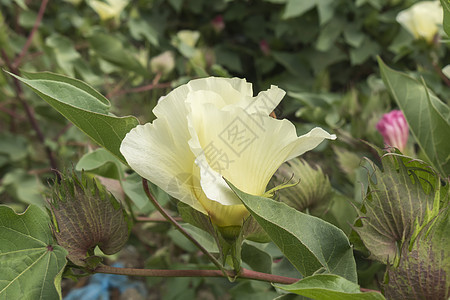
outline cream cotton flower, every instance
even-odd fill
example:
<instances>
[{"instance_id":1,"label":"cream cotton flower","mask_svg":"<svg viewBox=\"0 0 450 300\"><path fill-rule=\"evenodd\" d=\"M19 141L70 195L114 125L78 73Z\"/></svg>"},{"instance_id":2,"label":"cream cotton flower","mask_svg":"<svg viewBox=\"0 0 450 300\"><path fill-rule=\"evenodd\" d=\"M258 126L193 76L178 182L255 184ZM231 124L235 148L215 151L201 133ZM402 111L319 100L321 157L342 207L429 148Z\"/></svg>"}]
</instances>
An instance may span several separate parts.
<instances>
[{"instance_id":1,"label":"cream cotton flower","mask_svg":"<svg viewBox=\"0 0 450 300\"><path fill-rule=\"evenodd\" d=\"M253 97L252 85L244 80L236 78L209 78L193 80L177 88L161 99L153 111L157 118L151 123L139 125L128 133L121 144L120 150L132 169L164 190L169 194L210 217L212 222L219 226L240 226L249 213L227 185L223 178L227 179L242 191L255 195L263 195L271 177L282 163L316 147L325 139L337 138L320 128L315 128L305 135L297 136L295 126L287 120L278 120L268 116L285 95L284 91L275 86Z\"/></svg>"},{"instance_id":2,"label":"cream cotton flower","mask_svg":"<svg viewBox=\"0 0 450 300\"><path fill-rule=\"evenodd\" d=\"M442 24L443 20L443 9L439 1L423 1L415 4L409 8L400 12L397 16L396 20L417 39L424 38L429 44L433 39L438 32L439 28Z\"/></svg>"},{"instance_id":3,"label":"cream cotton flower","mask_svg":"<svg viewBox=\"0 0 450 300\"><path fill-rule=\"evenodd\" d=\"M124 8L128 5L129 1L130 0L110 0L102 1L96 0L92 0L87 3L91 6L92 9L96 11L99 16L101 20L105 20L114 18L118 19L120 15Z\"/></svg>"}]
</instances>

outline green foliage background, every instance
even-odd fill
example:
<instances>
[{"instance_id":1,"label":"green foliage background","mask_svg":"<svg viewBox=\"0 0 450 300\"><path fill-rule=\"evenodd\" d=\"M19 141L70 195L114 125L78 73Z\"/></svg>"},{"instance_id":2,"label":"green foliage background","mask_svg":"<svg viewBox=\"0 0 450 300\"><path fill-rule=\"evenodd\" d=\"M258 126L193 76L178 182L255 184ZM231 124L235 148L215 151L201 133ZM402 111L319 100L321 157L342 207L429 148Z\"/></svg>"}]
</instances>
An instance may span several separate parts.
<instances>
[{"instance_id":1,"label":"green foliage background","mask_svg":"<svg viewBox=\"0 0 450 300\"><path fill-rule=\"evenodd\" d=\"M316 162L329 177L334 191L326 211L316 214L349 234L356 214L351 205L361 206L368 185L367 170L373 170L360 159L365 156L375 160L374 150L359 140L366 140L382 148L384 140L374 127L383 114L396 107L412 110L407 116L412 133L409 143L411 154L428 162L443 175L448 176L448 145L442 137L448 136L450 93L442 68L450 63L449 43L436 41L431 45L422 40L416 40L395 21L396 14L416 1L404 0L313 1L279 0L230 1L222 0L136 0L129 3L117 18L102 21L86 1L49 1L41 23L32 38L29 50L17 66L14 57L19 57L39 11L40 1L0 0L0 31L1 67L28 79L22 81L31 88L17 89L11 77L4 72L0 74L0 202L21 211L30 203L42 206L49 179L54 177L49 162L50 152L58 169L83 169L102 177L102 182L128 205L127 210L150 216L154 210L143 194L140 179L135 174L125 177L126 168L117 147L122 136L138 122L133 115L142 123L152 121L154 117L151 111L158 99L175 87L197 77L214 76L235 76L244 78L253 83L256 93L274 84L284 89L288 94L275 112L278 118L289 118L301 134L318 125L339 136L332 146L325 144L305 156L305 160ZM140 257L145 267L160 268L204 264L189 244L163 224L136 227L130 241L140 254L150 250L151 256ZM216 296L227 293L233 300L251 294L258 299L272 299L278 295L268 283L242 282L233 284L215 279L176 278L166 280L148 278L147 283L167 299L196 298L201 292ZM363 287L377 289L383 273L383 265L366 259L367 249L353 241L359 284ZM88 93L95 101L93 107L63 105L58 91L53 95L46 92L47 87L40 82L43 78L63 80L78 87L66 97ZM426 125L415 123L422 111L403 102L401 85L411 84L432 115ZM91 128L103 128L98 136L68 117L78 114L101 117L104 123L116 122L112 130L96 122ZM174 58L174 69L168 73L158 73L151 65L152 59L165 51L172 51ZM287 261L285 266L272 265L272 273L298 277L297 271ZM176 211L176 205L164 192L152 185L152 191L161 203ZM46 70L85 81L89 86L55 75L34 75L30 73ZM198 35L198 40L190 44L178 34L184 29ZM263 249L272 258L286 260L277 249ZM392 73L384 64L408 74ZM103 150L93 150L98 145L105 146L114 156ZM439 128L430 134L436 142L428 142L430 128ZM31 89L43 94L47 105ZM37 125L30 122L29 111L34 117ZM383 60L380 73L377 55ZM81 131L58 113L70 119ZM18 100L18 92L27 105ZM221 18L223 28L216 25ZM121 128L122 132L114 132L114 128ZM187 285L193 289L186 294ZM336 278L323 278L332 282ZM434 124L438 116L440 124Z\"/></svg>"}]
</instances>

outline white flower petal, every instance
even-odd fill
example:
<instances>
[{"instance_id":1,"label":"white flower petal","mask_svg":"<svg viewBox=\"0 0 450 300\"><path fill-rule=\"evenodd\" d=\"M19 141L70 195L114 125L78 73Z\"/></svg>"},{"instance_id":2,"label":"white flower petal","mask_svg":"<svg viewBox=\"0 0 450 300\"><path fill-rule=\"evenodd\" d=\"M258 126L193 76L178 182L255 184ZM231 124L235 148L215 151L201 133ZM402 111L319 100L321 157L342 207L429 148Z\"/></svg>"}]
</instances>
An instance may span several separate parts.
<instances>
[{"instance_id":1,"label":"white flower petal","mask_svg":"<svg viewBox=\"0 0 450 300\"><path fill-rule=\"evenodd\" d=\"M266 91L261 91L256 97L252 98L247 97L241 102L236 105L244 109L246 113L251 114L260 114L264 116L268 116L278 105L286 94L284 90L272 85L270 89ZM259 120L261 126L264 126L263 120Z\"/></svg>"},{"instance_id":2,"label":"white flower petal","mask_svg":"<svg viewBox=\"0 0 450 300\"><path fill-rule=\"evenodd\" d=\"M192 106L192 111L188 116L189 127L192 137L189 144L196 157L196 162L201 170L201 185L208 198L224 205L232 205L237 204L235 196L229 193L229 189L221 177L225 177L240 189L250 194L259 195L263 194L270 178L283 162L314 148L324 139L332 139L336 137L317 127L309 133L297 138L295 126L287 120L277 120L267 116L263 116L264 127L259 126L261 115L249 114L241 108L236 107L232 110L221 110L210 104Z\"/></svg>"},{"instance_id":3,"label":"white flower petal","mask_svg":"<svg viewBox=\"0 0 450 300\"><path fill-rule=\"evenodd\" d=\"M172 126L174 123L169 124L164 118L159 118L152 123L140 125L130 131L123 140L121 145L120 150L130 166L134 170L141 176L149 180L160 187L170 195L198 210L206 214L206 212L196 198L193 183L193 179L192 170L195 157L188 149L188 144L183 140L176 140L178 128Z\"/></svg>"},{"instance_id":4,"label":"white flower petal","mask_svg":"<svg viewBox=\"0 0 450 300\"><path fill-rule=\"evenodd\" d=\"M242 203L234 194L220 177L219 178L225 185L223 192L228 194L230 198L236 200L236 204L228 202L230 205L224 205L217 201L210 200L206 195L203 190L199 179L201 171L199 167L195 164L194 171L194 175L193 179L194 191L196 192L196 196L198 200L206 210L213 223L219 226L241 226L244 220L248 217L249 213L245 207Z\"/></svg>"}]
</instances>

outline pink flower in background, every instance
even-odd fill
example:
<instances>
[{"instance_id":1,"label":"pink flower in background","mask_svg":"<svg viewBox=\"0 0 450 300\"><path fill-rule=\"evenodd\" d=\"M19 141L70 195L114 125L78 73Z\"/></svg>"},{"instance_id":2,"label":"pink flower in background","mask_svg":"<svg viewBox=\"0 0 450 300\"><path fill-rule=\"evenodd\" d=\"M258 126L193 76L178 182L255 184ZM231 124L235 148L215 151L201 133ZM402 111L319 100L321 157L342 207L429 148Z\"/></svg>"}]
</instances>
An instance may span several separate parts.
<instances>
[{"instance_id":1,"label":"pink flower in background","mask_svg":"<svg viewBox=\"0 0 450 300\"><path fill-rule=\"evenodd\" d=\"M260 49L266 57L267 56L270 54L270 47L267 41L265 40L261 40L259 44L260 48Z\"/></svg>"},{"instance_id":2,"label":"pink flower in background","mask_svg":"<svg viewBox=\"0 0 450 300\"><path fill-rule=\"evenodd\" d=\"M221 15L217 15L211 22L211 23L214 29L217 33L221 32L225 27L225 22L224 24L223 16Z\"/></svg>"},{"instance_id":3,"label":"pink flower in background","mask_svg":"<svg viewBox=\"0 0 450 300\"><path fill-rule=\"evenodd\" d=\"M377 123L376 128L380 132L384 139L384 143L389 146L398 148L402 153L406 147L407 142L409 133L408 125L402 111L398 110L394 110L389 113L383 115L382 119Z\"/></svg>"}]
</instances>

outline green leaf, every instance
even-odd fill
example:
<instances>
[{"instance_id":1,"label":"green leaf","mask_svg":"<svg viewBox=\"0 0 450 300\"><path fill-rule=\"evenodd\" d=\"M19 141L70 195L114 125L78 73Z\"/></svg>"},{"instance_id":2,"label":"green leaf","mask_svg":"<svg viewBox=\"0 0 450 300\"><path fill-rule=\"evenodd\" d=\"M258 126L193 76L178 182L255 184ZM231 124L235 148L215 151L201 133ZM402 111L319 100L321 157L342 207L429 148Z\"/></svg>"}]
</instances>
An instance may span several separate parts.
<instances>
[{"instance_id":1,"label":"green leaf","mask_svg":"<svg viewBox=\"0 0 450 300\"><path fill-rule=\"evenodd\" d=\"M380 58L378 60L382 77L385 84L400 108L403 112L413 135L426 156L427 160L432 164L435 169L442 173L445 177L450 175L450 144L448 141L450 130L450 107L444 103L431 91L422 83L417 81L405 74L393 70L386 66Z\"/></svg>"},{"instance_id":2,"label":"green leaf","mask_svg":"<svg viewBox=\"0 0 450 300\"><path fill-rule=\"evenodd\" d=\"M281 17L284 19L292 18L297 17L302 15L311 9L316 6L316 0L306 0L302 1L294 0L287 0L283 16Z\"/></svg>"},{"instance_id":3,"label":"green leaf","mask_svg":"<svg viewBox=\"0 0 450 300\"><path fill-rule=\"evenodd\" d=\"M36 175L32 175L27 173L25 169L14 169L8 173L2 178L2 182L1 187L4 187L7 192L14 196L20 201L30 204L34 204L38 206L43 207L45 201L43 195L45 190L45 186L40 182Z\"/></svg>"},{"instance_id":4,"label":"green leaf","mask_svg":"<svg viewBox=\"0 0 450 300\"><path fill-rule=\"evenodd\" d=\"M271 274L272 272L272 257L268 253L253 245L249 243L244 242L242 246L242 261L250 266L254 270L259 272Z\"/></svg>"},{"instance_id":5,"label":"green leaf","mask_svg":"<svg viewBox=\"0 0 450 300\"><path fill-rule=\"evenodd\" d=\"M134 38L138 40L142 40L142 36L143 37L154 46L159 46L158 37L158 32L148 23L143 19L131 19L128 24L129 25L130 33Z\"/></svg>"},{"instance_id":6,"label":"green leaf","mask_svg":"<svg viewBox=\"0 0 450 300\"><path fill-rule=\"evenodd\" d=\"M109 152L102 148L100 148L84 155L79 161L76 166L76 170L80 171L84 170L105 177L115 179L121 179L124 173L123 168L123 164L114 156Z\"/></svg>"},{"instance_id":7,"label":"green leaf","mask_svg":"<svg viewBox=\"0 0 450 300\"><path fill-rule=\"evenodd\" d=\"M203 230L190 224L183 224L182 227L198 241L208 252L215 253L219 252L216 242L210 234ZM198 252L198 248L195 245L176 229L172 229L172 230L168 232L168 236L171 237L175 244L176 244L183 249L189 252L195 253Z\"/></svg>"},{"instance_id":8,"label":"green leaf","mask_svg":"<svg viewBox=\"0 0 450 300\"><path fill-rule=\"evenodd\" d=\"M441 2L443 9L444 13L443 20L443 26L444 30L450 38L450 0L441 0Z\"/></svg>"},{"instance_id":9,"label":"green leaf","mask_svg":"<svg viewBox=\"0 0 450 300\"><path fill-rule=\"evenodd\" d=\"M353 255L352 249L346 236L342 230L320 219L300 212L290 207L283 203L277 202L267 198L247 194L239 190L230 183L227 182L256 220L267 233L284 254L303 276L309 276L318 271L339 275L351 281L356 282L357 278L355 261Z\"/></svg>"},{"instance_id":10,"label":"green leaf","mask_svg":"<svg viewBox=\"0 0 450 300\"><path fill-rule=\"evenodd\" d=\"M47 214L38 207L30 205L26 211L21 214L16 214L10 207L0 205L0 299L21 299L25 300L50 299L61 299L60 292L60 285L54 284L61 278L63 270L66 264L66 258L67 252L61 247L54 243L49 225L50 221Z\"/></svg>"},{"instance_id":11,"label":"green leaf","mask_svg":"<svg viewBox=\"0 0 450 300\"><path fill-rule=\"evenodd\" d=\"M317 40L316 45L316 49L321 52L327 51L332 48L337 38L338 38L345 28L345 22L340 18L334 18L328 23L324 26Z\"/></svg>"},{"instance_id":12,"label":"green leaf","mask_svg":"<svg viewBox=\"0 0 450 300\"><path fill-rule=\"evenodd\" d=\"M87 84L79 80L56 74L47 72L37 73L28 73L22 72L28 79L20 77L14 74L6 72L16 78L31 88L44 100L85 133L97 143L109 151L124 163L126 162L119 150L120 144L127 133L133 128L139 124L138 120L134 117L130 116L126 117L116 117L108 114L110 104L108 100Z\"/></svg>"},{"instance_id":13,"label":"green leaf","mask_svg":"<svg viewBox=\"0 0 450 300\"><path fill-rule=\"evenodd\" d=\"M141 64L132 54L129 49L124 48L123 42L113 36L103 33L97 33L90 38L89 37L89 42L92 48L99 56L107 61L124 69L135 72L140 75L144 76L148 75L148 72Z\"/></svg>"},{"instance_id":14,"label":"green leaf","mask_svg":"<svg viewBox=\"0 0 450 300\"><path fill-rule=\"evenodd\" d=\"M133 173L121 181L121 184L125 194L127 195L136 206L141 213L145 213L147 214L155 210L154 204L153 206L144 191L142 183L142 178L137 173ZM160 204L164 206L169 200L169 195L164 191L157 186L150 182L148 182L149 188L151 193L156 199Z\"/></svg>"},{"instance_id":15,"label":"green leaf","mask_svg":"<svg viewBox=\"0 0 450 300\"><path fill-rule=\"evenodd\" d=\"M53 55L56 60L58 64L65 73L70 76L74 76L74 67L81 58L81 55L76 51L74 46L72 40L68 38L57 33L53 33L52 35L46 38L45 43L49 47L53 50Z\"/></svg>"},{"instance_id":16,"label":"green leaf","mask_svg":"<svg viewBox=\"0 0 450 300\"><path fill-rule=\"evenodd\" d=\"M18 162L24 160L28 154L28 148L27 150L28 142L23 136L15 134L15 135L6 132L2 132L0 135L0 155L5 155L10 162Z\"/></svg>"},{"instance_id":17,"label":"green leaf","mask_svg":"<svg viewBox=\"0 0 450 300\"><path fill-rule=\"evenodd\" d=\"M291 285L275 285L276 287L292 293L312 298L312 299L331 300L380 300L385 299L381 293L375 292L371 292L361 293L358 285L339 276L326 274L320 274L308 277L307 277Z\"/></svg>"}]
</instances>

